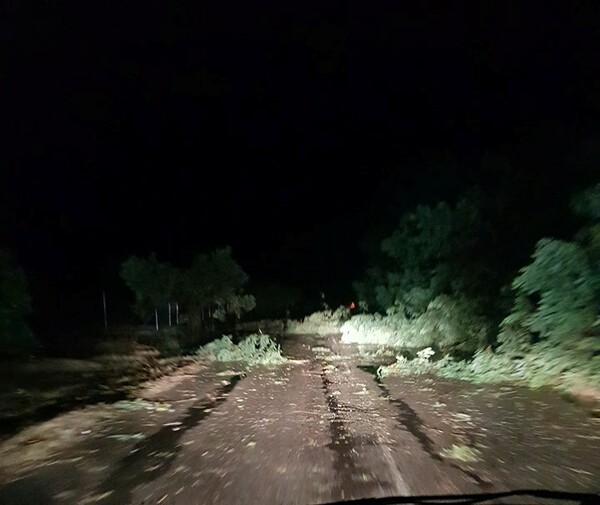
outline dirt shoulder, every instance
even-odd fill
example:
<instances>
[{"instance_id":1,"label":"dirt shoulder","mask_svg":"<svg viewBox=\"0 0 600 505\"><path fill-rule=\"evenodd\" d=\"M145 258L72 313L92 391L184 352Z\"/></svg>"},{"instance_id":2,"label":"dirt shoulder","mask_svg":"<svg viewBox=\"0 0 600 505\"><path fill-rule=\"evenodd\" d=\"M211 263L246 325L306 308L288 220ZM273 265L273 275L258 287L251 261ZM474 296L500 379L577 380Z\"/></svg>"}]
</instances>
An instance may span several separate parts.
<instances>
[{"instance_id":1,"label":"dirt shoulder","mask_svg":"<svg viewBox=\"0 0 600 505\"><path fill-rule=\"evenodd\" d=\"M161 357L154 349L139 345L129 353L119 355L113 354L100 355L92 359L64 359L40 358L23 361L5 361L0 363L0 441L24 428L35 423L50 419L72 409L98 403L109 403L135 396L138 389L148 382L167 375L178 373L178 370L194 363L192 358L183 356L168 358Z\"/></svg>"}]
</instances>

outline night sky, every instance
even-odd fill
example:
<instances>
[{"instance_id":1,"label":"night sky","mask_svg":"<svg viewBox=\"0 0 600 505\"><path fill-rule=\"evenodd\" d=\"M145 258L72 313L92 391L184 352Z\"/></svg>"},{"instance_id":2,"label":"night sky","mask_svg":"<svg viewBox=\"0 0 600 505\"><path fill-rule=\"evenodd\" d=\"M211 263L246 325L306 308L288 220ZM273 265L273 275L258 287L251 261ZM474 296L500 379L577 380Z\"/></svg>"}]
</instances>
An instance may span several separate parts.
<instances>
[{"instance_id":1,"label":"night sky","mask_svg":"<svg viewBox=\"0 0 600 505\"><path fill-rule=\"evenodd\" d=\"M286 2L80 1L43 2L11 0L0 6L2 57L0 69L0 101L1 241L28 273L39 314L51 314L58 299L93 299L103 289L119 293L118 267L129 254L157 253L160 259L184 266L196 254L227 244L252 281L279 281L346 300L352 297L351 284L366 266L361 244L418 202L452 200L474 184L490 194L520 196L523 206L515 209L515 220L527 221L534 211L547 214L549 232L570 190L597 180L600 100L600 10L597 2Z\"/></svg>"}]
</instances>

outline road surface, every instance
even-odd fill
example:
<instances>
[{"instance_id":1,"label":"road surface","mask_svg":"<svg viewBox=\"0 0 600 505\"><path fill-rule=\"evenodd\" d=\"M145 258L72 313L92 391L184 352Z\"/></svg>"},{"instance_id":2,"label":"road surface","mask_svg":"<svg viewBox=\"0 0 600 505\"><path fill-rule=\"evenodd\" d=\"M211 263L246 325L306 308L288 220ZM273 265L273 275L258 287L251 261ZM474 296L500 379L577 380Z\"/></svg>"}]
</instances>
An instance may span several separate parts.
<instances>
[{"instance_id":1,"label":"road surface","mask_svg":"<svg viewBox=\"0 0 600 505\"><path fill-rule=\"evenodd\" d=\"M512 386L481 386L423 376L378 380L372 372L375 364L361 357L356 347L340 344L338 337L299 336L285 339L283 349L290 362L278 368L247 370L222 364L202 363L188 366L177 375L158 380L141 390L138 399L77 409L26 429L0 443L0 504L256 504L315 504L370 497L497 492L521 488L584 492L600 492L600 421L551 391L533 391Z\"/></svg>"}]
</instances>

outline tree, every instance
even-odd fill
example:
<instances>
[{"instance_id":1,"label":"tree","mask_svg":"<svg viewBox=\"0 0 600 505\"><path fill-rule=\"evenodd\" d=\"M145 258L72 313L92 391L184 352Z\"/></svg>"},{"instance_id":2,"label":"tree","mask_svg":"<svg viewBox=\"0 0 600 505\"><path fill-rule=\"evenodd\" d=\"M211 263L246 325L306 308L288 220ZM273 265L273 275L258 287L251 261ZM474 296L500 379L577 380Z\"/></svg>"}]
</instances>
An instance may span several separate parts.
<instances>
[{"instance_id":1,"label":"tree","mask_svg":"<svg viewBox=\"0 0 600 505\"><path fill-rule=\"evenodd\" d=\"M572 212L585 220L584 226L578 231L573 242L569 242L548 238L541 239L537 244L530 264L520 270L513 282L514 300L512 311L503 322L499 340L506 348L517 349L525 347L542 339L554 344L569 344L589 333L598 323L600 292L600 185L596 185L575 195L571 202Z\"/></svg>"},{"instance_id":2,"label":"tree","mask_svg":"<svg viewBox=\"0 0 600 505\"><path fill-rule=\"evenodd\" d=\"M571 207L574 213L579 216L596 221L600 221L600 183L599 183L574 195L571 201Z\"/></svg>"},{"instance_id":3,"label":"tree","mask_svg":"<svg viewBox=\"0 0 600 505\"><path fill-rule=\"evenodd\" d=\"M15 264L6 252L0 250L0 354L18 354L32 349L35 343L32 333L26 323L25 318L31 311L31 300L27 288L26 278L22 269Z\"/></svg>"},{"instance_id":4,"label":"tree","mask_svg":"<svg viewBox=\"0 0 600 505\"><path fill-rule=\"evenodd\" d=\"M254 297L243 293L243 289L249 278L232 256L230 247L225 247L208 254L198 254L188 269L179 270L167 263L159 263L154 254L145 259L133 256L123 263L121 269L121 276L125 282L135 295L134 310L145 322L156 307L163 307L175 298L180 301L187 314L192 332L196 331L207 317L223 320L230 314L238 318L244 313L253 309L255 305Z\"/></svg>"},{"instance_id":5,"label":"tree","mask_svg":"<svg viewBox=\"0 0 600 505\"><path fill-rule=\"evenodd\" d=\"M537 244L531 264L523 268L512 284L516 294L515 308L511 322L518 322L532 334L539 334L539 337L559 341L578 336L590 329L595 322L597 317L596 300L598 285L598 276L593 274L584 251L575 243L551 239L542 239Z\"/></svg>"},{"instance_id":6,"label":"tree","mask_svg":"<svg viewBox=\"0 0 600 505\"><path fill-rule=\"evenodd\" d=\"M592 264L600 265L600 183L575 195L572 200L571 204L574 214L584 219L584 224L575 237L577 242L583 247Z\"/></svg>"},{"instance_id":7,"label":"tree","mask_svg":"<svg viewBox=\"0 0 600 505\"><path fill-rule=\"evenodd\" d=\"M223 321L227 315L231 314L239 318L243 313L253 309L255 305L254 297L243 294L243 289L248 280L248 276L237 262L233 259L230 246L216 250L209 254L198 254L193 261L191 267L181 273L178 291L187 310L192 331L196 330L200 325L206 313L210 316Z\"/></svg>"},{"instance_id":8,"label":"tree","mask_svg":"<svg viewBox=\"0 0 600 505\"><path fill-rule=\"evenodd\" d=\"M490 293L497 282L491 268L487 265L489 261L487 253L493 240L490 232L481 215L479 198L470 196L461 200L453 207L444 202L431 206L420 205L411 213L404 215L394 232L381 242L381 251L384 256L377 264L370 267L363 282L356 285L359 298L375 304L380 311L395 307L410 317L418 317L433 299L442 294L466 296L472 298Z\"/></svg>"},{"instance_id":9,"label":"tree","mask_svg":"<svg viewBox=\"0 0 600 505\"><path fill-rule=\"evenodd\" d=\"M121 277L129 288L133 291L135 296L134 311L143 321L147 321L156 308L162 307L172 300L173 293L180 274L174 267L167 263L159 263L154 252L146 258L130 257L121 265Z\"/></svg>"}]
</instances>

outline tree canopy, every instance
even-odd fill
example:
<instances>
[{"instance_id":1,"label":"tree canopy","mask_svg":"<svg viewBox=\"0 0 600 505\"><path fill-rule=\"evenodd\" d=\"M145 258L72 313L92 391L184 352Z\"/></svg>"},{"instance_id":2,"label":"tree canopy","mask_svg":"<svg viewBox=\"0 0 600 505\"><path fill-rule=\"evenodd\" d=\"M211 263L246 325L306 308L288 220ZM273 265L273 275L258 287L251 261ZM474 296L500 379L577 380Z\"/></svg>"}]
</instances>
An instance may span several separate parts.
<instances>
[{"instance_id":1,"label":"tree canopy","mask_svg":"<svg viewBox=\"0 0 600 505\"><path fill-rule=\"evenodd\" d=\"M167 263L159 263L154 253L145 258L131 256L121 265L121 277L129 288L134 292L135 298L133 310L142 320L146 320L156 307L160 307L171 301L179 274L175 268Z\"/></svg>"},{"instance_id":2,"label":"tree canopy","mask_svg":"<svg viewBox=\"0 0 600 505\"><path fill-rule=\"evenodd\" d=\"M380 247L383 256L375 264L368 268L364 280L355 284L359 298L366 301L376 309L384 311L394 306L406 312L408 316L415 317L422 313L433 299L442 294L455 295L478 296L489 290L490 278L494 278L484 251L492 239L476 198L462 198L454 207L443 201L434 206L419 205L413 212L403 215L396 229L387 237L382 240Z\"/></svg>"},{"instance_id":3,"label":"tree canopy","mask_svg":"<svg viewBox=\"0 0 600 505\"><path fill-rule=\"evenodd\" d=\"M248 276L233 258L231 248L225 247L210 252L197 254L189 268L179 269L167 263L159 263L154 253L145 259L132 256L122 264L121 276L127 285L135 294L134 311L145 321L155 308L163 307L169 302L178 302L187 313L191 328L196 329L204 318L206 310L214 318L223 320L230 314L238 318L244 313L253 309L255 304L254 297L243 293L243 289L248 280Z\"/></svg>"}]
</instances>

